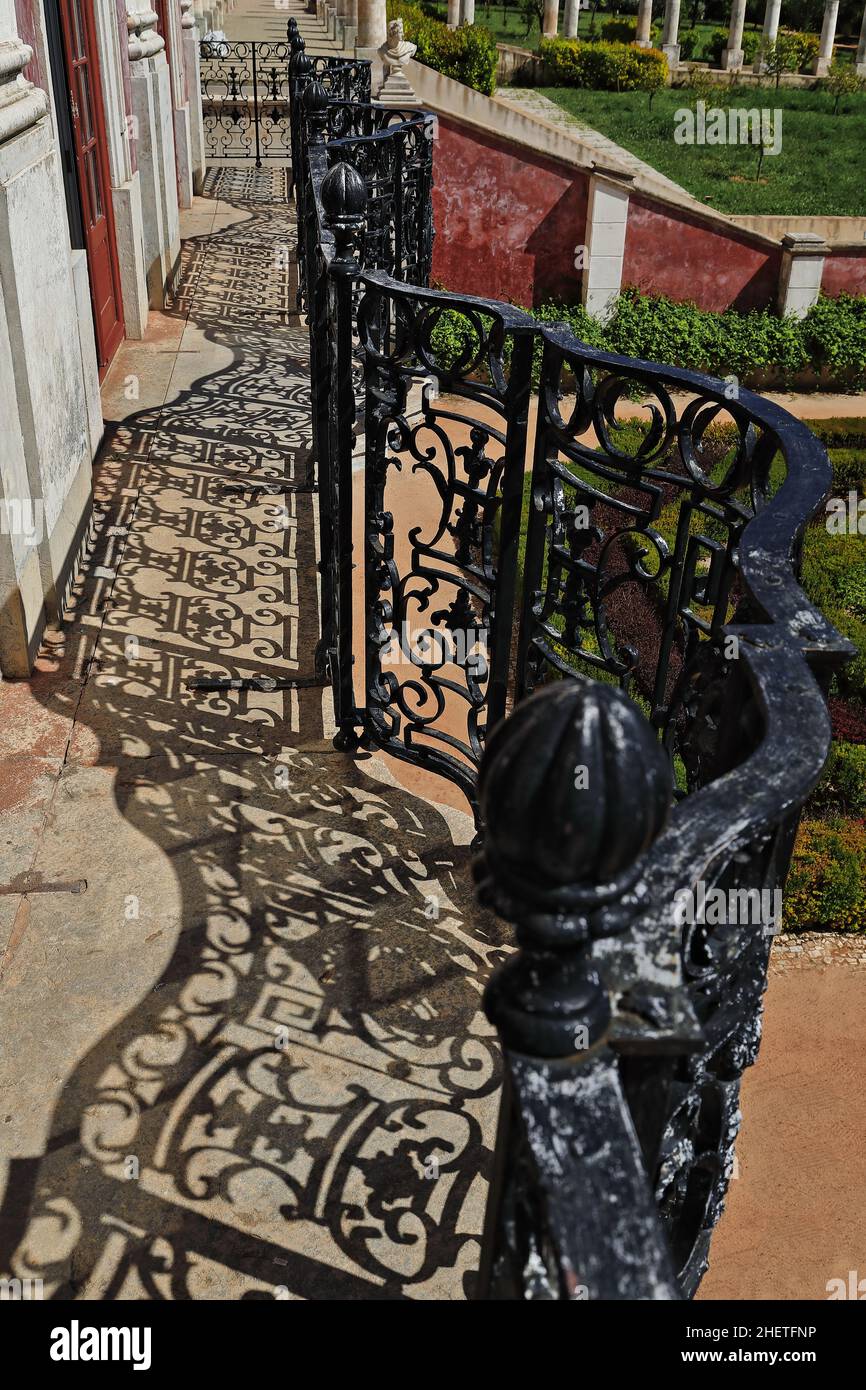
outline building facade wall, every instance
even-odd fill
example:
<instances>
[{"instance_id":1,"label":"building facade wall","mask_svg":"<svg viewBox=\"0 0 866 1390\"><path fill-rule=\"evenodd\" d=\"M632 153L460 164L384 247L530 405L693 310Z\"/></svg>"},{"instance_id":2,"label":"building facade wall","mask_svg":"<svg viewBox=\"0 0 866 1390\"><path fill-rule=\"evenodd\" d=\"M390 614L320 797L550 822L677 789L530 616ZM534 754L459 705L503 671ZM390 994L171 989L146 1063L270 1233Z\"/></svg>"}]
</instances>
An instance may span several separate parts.
<instances>
[{"instance_id":1,"label":"building facade wall","mask_svg":"<svg viewBox=\"0 0 866 1390\"><path fill-rule=\"evenodd\" d=\"M89 522L92 490L91 465L102 438L103 426L87 252L71 242L45 7L58 0L0 0L0 416L0 679L29 675L45 625L61 620L67 591ZM171 73L148 0L86 0L92 3L104 118L104 137L126 337L144 336L149 305L161 305L180 258L179 189L192 186L196 165L193 135L189 135L186 179L179 178L175 132L194 128L189 109L200 111L197 75L191 84L186 67L195 56L184 43L185 0L165 0L176 38L177 68ZM65 93L66 70L54 76Z\"/></svg>"},{"instance_id":2,"label":"building facade wall","mask_svg":"<svg viewBox=\"0 0 866 1390\"><path fill-rule=\"evenodd\" d=\"M89 512L92 456L99 440L93 438L94 403L99 397L92 321L79 317L59 154L46 91L27 82L23 69L46 54L40 12L34 5L24 14L36 51L21 42L13 0L0 0L0 279L0 398L4 405L4 426L0 456L0 674L13 677L28 674L45 622L57 621Z\"/></svg>"}]
</instances>

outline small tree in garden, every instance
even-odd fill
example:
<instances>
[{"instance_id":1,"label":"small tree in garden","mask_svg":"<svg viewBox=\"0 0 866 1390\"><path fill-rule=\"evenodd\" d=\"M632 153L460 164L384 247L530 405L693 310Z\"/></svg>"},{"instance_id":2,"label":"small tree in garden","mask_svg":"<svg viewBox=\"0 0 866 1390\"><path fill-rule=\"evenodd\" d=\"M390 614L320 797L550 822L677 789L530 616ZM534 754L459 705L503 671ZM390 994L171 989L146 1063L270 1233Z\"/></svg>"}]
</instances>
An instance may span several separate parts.
<instances>
[{"instance_id":1,"label":"small tree in garden","mask_svg":"<svg viewBox=\"0 0 866 1390\"><path fill-rule=\"evenodd\" d=\"M831 65L827 76L822 83L822 87L834 96L833 116L838 115L841 101L843 97L861 92L866 88L866 80L859 76L853 63L844 64L834 60Z\"/></svg>"},{"instance_id":2,"label":"small tree in garden","mask_svg":"<svg viewBox=\"0 0 866 1390\"><path fill-rule=\"evenodd\" d=\"M706 69L694 68L691 72L689 82L692 102L695 106L700 99L709 104L714 92L715 86Z\"/></svg>"},{"instance_id":3,"label":"small tree in garden","mask_svg":"<svg viewBox=\"0 0 866 1390\"><path fill-rule=\"evenodd\" d=\"M540 32L542 32L544 5L544 0L521 0L520 11L525 27L524 38L528 38L536 22Z\"/></svg>"},{"instance_id":4,"label":"small tree in garden","mask_svg":"<svg viewBox=\"0 0 866 1390\"><path fill-rule=\"evenodd\" d=\"M780 34L774 43L768 46L764 53L764 62L767 73L775 79L775 88L779 88L781 76L786 72L794 72L798 69L801 53L799 42L794 35Z\"/></svg>"},{"instance_id":5,"label":"small tree in garden","mask_svg":"<svg viewBox=\"0 0 866 1390\"><path fill-rule=\"evenodd\" d=\"M668 73L666 65L647 65L642 70L639 82L640 89L646 91L649 99L648 104L651 111L654 97L657 91L666 86Z\"/></svg>"}]
</instances>

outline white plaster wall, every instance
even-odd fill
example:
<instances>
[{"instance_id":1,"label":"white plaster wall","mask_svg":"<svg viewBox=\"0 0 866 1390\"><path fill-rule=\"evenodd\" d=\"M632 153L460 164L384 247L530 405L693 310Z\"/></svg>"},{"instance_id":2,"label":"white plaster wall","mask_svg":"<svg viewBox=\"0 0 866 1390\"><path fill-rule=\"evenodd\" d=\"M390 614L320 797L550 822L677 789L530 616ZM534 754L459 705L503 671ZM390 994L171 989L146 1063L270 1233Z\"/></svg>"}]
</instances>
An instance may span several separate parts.
<instances>
[{"instance_id":1,"label":"white plaster wall","mask_svg":"<svg viewBox=\"0 0 866 1390\"><path fill-rule=\"evenodd\" d=\"M86 395L79 342L78 309L72 280L67 221L60 180L60 172L48 121L43 121L0 149L0 268L19 385L19 409L26 395L27 409L22 411L25 436L38 460L47 530L57 522L67 491L80 468L90 462Z\"/></svg>"},{"instance_id":2,"label":"white plaster wall","mask_svg":"<svg viewBox=\"0 0 866 1390\"><path fill-rule=\"evenodd\" d=\"M0 442L0 676L26 676L30 671L29 640L40 631L42 612L42 590L36 534L29 536L14 525L16 509L23 505L31 509L34 501L28 475L16 390L16 381L3 288L0 282Z\"/></svg>"}]
</instances>

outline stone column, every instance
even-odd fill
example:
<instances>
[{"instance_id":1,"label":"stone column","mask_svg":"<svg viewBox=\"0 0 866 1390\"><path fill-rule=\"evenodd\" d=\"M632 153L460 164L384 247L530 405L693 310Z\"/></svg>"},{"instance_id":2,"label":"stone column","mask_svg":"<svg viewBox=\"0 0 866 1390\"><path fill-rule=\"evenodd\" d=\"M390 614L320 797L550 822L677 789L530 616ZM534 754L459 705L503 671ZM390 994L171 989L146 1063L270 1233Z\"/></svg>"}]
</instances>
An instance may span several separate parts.
<instances>
[{"instance_id":1,"label":"stone column","mask_svg":"<svg viewBox=\"0 0 866 1390\"><path fill-rule=\"evenodd\" d=\"M358 0L358 24L357 47L361 49L371 49L377 51L386 40L387 34L386 0Z\"/></svg>"},{"instance_id":2,"label":"stone column","mask_svg":"<svg viewBox=\"0 0 866 1390\"><path fill-rule=\"evenodd\" d=\"M781 316L791 315L802 319L818 300L822 280L824 264L829 248L821 236L811 233L788 233L782 239L782 255L778 295L778 311Z\"/></svg>"},{"instance_id":3,"label":"stone column","mask_svg":"<svg viewBox=\"0 0 866 1390\"><path fill-rule=\"evenodd\" d=\"M0 445L0 676L28 677L46 624L60 620L69 576L79 554L91 507L91 459L102 432L96 352L86 262L81 263L83 296L76 291L61 168L46 91L23 76L35 53L18 35L15 0L0 0ZM41 7L34 6L30 14L37 32L40 78L47 83L47 51ZM91 420L91 401L95 401L96 419Z\"/></svg>"},{"instance_id":4,"label":"stone column","mask_svg":"<svg viewBox=\"0 0 866 1390\"><path fill-rule=\"evenodd\" d=\"M475 0L461 0L460 13L460 23L472 25L475 21Z\"/></svg>"},{"instance_id":5,"label":"stone column","mask_svg":"<svg viewBox=\"0 0 866 1390\"><path fill-rule=\"evenodd\" d=\"M819 77L826 76L833 58L833 50L839 7L839 0L828 0L825 5L818 58L816 62L815 73Z\"/></svg>"},{"instance_id":6,"label":"stone column","mask_svg":"<svg viewBox=\"0 0 866 1390\"><path fill-rule=\"evenodd\" d=\"M180 0L182 15L181 20L183 59L186 76L189 103L190 169L193 193L201 194L206 168L201 85L199 40L192 5L194 0Z\"/></svg>"},{"instance_id":7,"label":"stone column","mask_svg":"<svg viewBox=\"0 0 866 1390\"><path fill-rule=\"evenodd\" d=\"M559 5L558 0L544 0L542 31L543 37L556 37L558 29L558 15Z\"/></svg>"},{"instance_id":8,"label":"stone column","mask_svg":"<svg viewBox=\"0 0 866 1390\"><path fill-rule=\"evenodd\" d=\"M639 46L646 47L651 46L652 4L652 0L639 0L639 4L637 16L636 42Z\"/></svg>"},{"instance_id":9,"label":"stone column","mask_svg":"<svg viewBox=\"0 0 866 1390\"><path fill-rule=\"evenodd\" d=\"M132 107L127 46L127 12L122 0L112 0L111 4L94 6L94 15L102 86L112 203L126 337L137 340L144 338L147 324L148 298L144 263L140 183L137 162L137 131Z\"/></svg>"},{"instance_id":10,"label":"stone column","mask_svg":"<svg viewBox=\"0 0 866 1390\"><path fill-rule=\"evenodd\" d=\"M563 32L565 37L573 39L577 37L578 33L580 6L580 0L566 0L564 13Z\"/></svg>"},{"instance_id":11,"label":"stone column","mask_svg":"<svg viewBox=\"0 0 866 1390\"><path fill-rule=\"evenodd\" d=\"M145 263L150 303L156 307L163 307L166 291L176 271L180 253L179 211L174 136L174 121L171 84L163 39L157 32L157 15L147 7L147 0L126 0L128 13L129 53L133 107L138 134L138 155L141 185Z\"/></svg>"},{"instance_id":12,"label":"stone column","mask_svg":"<svg viewBox=\"0 0 866 1390\"><path fill-rule=\"evenodd\" d=\"M345 16L343 24L343 41L344 49L354 49L357 40L358 20L358 0L346 0L345 7Z\"/></svg>"},{"instance_id":13,"label":"stone column","mask_svg":"<svg viewBox=\"0 0 866 1390\"><path fill-rule=\"evenodd\" d=\"M680 46L677 41L680 11L680 0L666 0L664 15L662 49L667 58L670 71L672 72L679 66L680 52Z\"/></svg>"},{"instance_id":14,"label":"stone column","mask_svg":"<svg viewBox=\"0 0 866 1390\"><path fill-rule=\"evenodd\" d=\"M856 58L856 70L858 75L866 77L866 7L864 7L864 12Z\"/></svg>"},{"instance_id":15,"label":"stone column","mask_svg":"<svg viewBox=\"0 0 866 1390\"><path fill-rule=\"evenodd\" d=\"M733 0L730 21L727 47L722 56L722 68L727 71L737 71L742 68L744 55L742 42L746 11L746 0Z\"/></svg>"},{"instance_id":16,"label":"stone column","mask_svg":"<svg viewBox=\"0 0 866 1390\"><path fill-rule=\"evenodd\" d=\"M781 0L767 0L765 14L761 44L754 62L753 69L756 73L760 73L766 69L766 55L769 49L775 44L778 34L781 6Z\"/></svg>"},{"instance_id":17,"label":"stone column","mask_svg":"<svg viewBox=\"0 0 866 1390\"><path fill-rule=\"evenodd\" d=\"M458 27L460 20L461 0L448 0L447 15L447 24L449 28L454 28ZM359 0L359 3L364 3L364 0Z\"/></svg>"},{"instance_id":18,"label":"stone column","mask_svg":"<svg viewBox=\"0 0 866 1390\"><path fill-rule=\"evenodd\" d=\"M590 314L603 321L610 315L621 290L630 193L632 180L630 176L611 176L595 172L591 173L586 228L587 241L581 292L582 303Z\"/></svg>"},{"instance_id":19,"label":"stone column","mask_svg":"<svg viewBox=\"0 0 866 1390\"><path fill-rule=\"evenodd\" d=\"M387 17L386 0L358 0L358 28L355 46L355 53L357 57L371 60L371 74L372 93L375 98L383 82L385 74L380 51L387 41Z\"/></svg>"},{"instance_id":20,"label":"stone column","mask_svg":"<svg viewBox=\"0 0 866 1390\"><path fill-rule=\"evenodd\" d=\"M179 206L187 209L192 206L193 188L193 164L190 102L183 43L183 24L191 7L192 0L168 0L165 9L168 35L166 52L169 64L175 147L177 184ZM194 24L190 13L189 21Z\"/></svg>"}]
</instances>

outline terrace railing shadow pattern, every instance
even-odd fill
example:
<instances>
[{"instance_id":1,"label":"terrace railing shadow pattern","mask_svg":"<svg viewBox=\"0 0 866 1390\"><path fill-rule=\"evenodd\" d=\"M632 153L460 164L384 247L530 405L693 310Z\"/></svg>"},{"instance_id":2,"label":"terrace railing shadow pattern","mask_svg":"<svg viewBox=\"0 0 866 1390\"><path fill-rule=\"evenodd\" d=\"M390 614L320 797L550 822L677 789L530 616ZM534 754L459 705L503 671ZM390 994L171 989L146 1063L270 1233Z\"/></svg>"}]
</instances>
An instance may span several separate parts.
<instances>
[{"instance_id":1,"label":"terrace railing shadow pattern","mask_svg":"<svg viewBox=\"0 0 866 1390\"><path fill-rule=\"evenodd\" d=\"M325 644L342 747L378 748L459 784L475 809L483 852L477 869L482 899L517 924L519 951L488 988L487 1008L504 1044L509 1079L485 1249L481 1294L494 1297L676 1298L695 1294L732 1170L740 1078L757 1053L769 948L777 922L755 910L784 883L800 808L825 762L831 734L824 693L850 649L798 587L799 541L831 482L825 452L801 424L768 400L705 375L595 351L560 327L543 328L516 308L432 289L365 260L369 173L347 144L335 166L300 118L295 189L305 180L305 275L313 370L314 445L321 493ZM354 432L364 435L364 590L350 584ZM434 521L405 527L407 477L432 489ZM304 103L317 131L327 134L337 117L325 91L308 88ZM750 905L743 917L708 917L699 904L717 890L723 901ZM353 605L362 605L364 669L352 666Z\"/></svg>"},{"instance_id":2,"label":"terrace railing shadow pattern","mask_svg":"<svg viewBox=\"0 0 866 1390\"><path fill-rule=\"evenodd\" d=\"M98 469L93 547L55 672L38 676L32 690L49 710L69 710L73 727L46 856L67 865L83 817L95 822L74 868L89 880L86 894L42 897L40 929L77 957L60 1009L47 981L34 1015L84 1040L55 1106L44 1154L13 1159L0 1216L0 1275L44 1279L45 1297L99 1299L460 1297L475 1273L501 1066L494 1035L479 1006L486 973L505 955L505 927L474 912L468 861L438 810L330 747L321 687L266 688L310 673L318 632L314 494L305 482L310 439L308 340L295 315L292 270L283 253L295 235L283 171L223 170L210 191L244 214L237 224L186 245L176 308L227 364L204 372L160 408L140 409L111 431ZM22 980L4 979L4 1046L27 1034L23 994L45 975L38 960ZM264 675L264 689L190 690L189 678L245 676ZM105 972L137 1000L122 1017ZM163 969L152 969L162 937L173 940ZM115 1022L96 1033L107 999ZM123 920L131 896L141 915Z\"/></svg>"}]
</instances>

